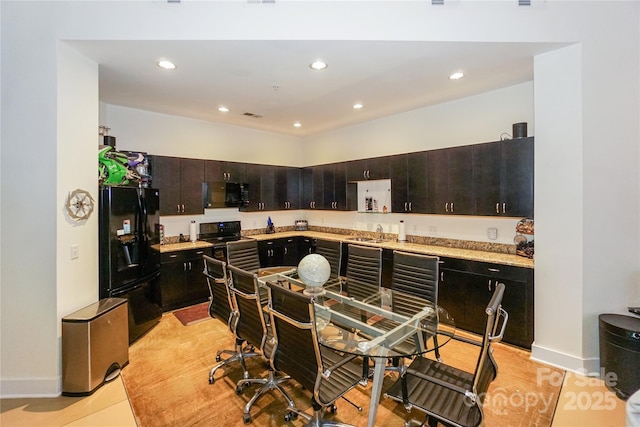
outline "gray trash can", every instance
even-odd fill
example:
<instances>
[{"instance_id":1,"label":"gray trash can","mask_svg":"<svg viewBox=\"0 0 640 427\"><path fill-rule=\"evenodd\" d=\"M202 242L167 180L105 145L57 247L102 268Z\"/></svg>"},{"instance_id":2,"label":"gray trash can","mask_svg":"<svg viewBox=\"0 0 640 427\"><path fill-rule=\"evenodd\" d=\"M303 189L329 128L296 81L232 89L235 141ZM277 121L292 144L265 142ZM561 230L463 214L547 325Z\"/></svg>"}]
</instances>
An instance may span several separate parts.
<instances>
[{"instance_id":1,"label":"gray trash can","mask_svg":"<svg viewBox=\"0 0 640 427\"><path fill-rule=\"evenodd\" d=\"M606 386L620 398L625 400L636 391L640 389L640 318L616 314L600 314L599 319L599 342L600 364L601 369L604 374L614 373L617 377L617 381L605 382Z\"/></svg>"},{"instance_id":2,"label":"gray trash can","mask_svg":"<svg viewBox=\"0 0 640 427\"><path fill-rule=\"evenodd\" d=\"M128 324L128 304L126 299L120 298L106 298L62 318L62 394L68 396L83 396L92 394L95 390L105 383L117 377L122 369L128 362L128 347L129 343Z\"/></svg>"}]
</instances>

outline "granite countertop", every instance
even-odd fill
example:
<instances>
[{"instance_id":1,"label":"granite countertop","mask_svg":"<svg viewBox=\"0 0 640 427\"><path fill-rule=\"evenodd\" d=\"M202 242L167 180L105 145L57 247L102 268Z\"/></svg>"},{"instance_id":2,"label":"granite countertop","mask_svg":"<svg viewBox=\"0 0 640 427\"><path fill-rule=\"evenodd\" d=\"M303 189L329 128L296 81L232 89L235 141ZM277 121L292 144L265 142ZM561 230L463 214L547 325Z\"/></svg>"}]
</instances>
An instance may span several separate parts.
<instances>
[{"instance_id":1,"label":"granite countertop","mask_svg":"<svg viewBox=\"0 0 640 427\"><path fill-rule=\"evenodd\" d=\"M151 248L155 250L159 250L160 253L164 253L171 252L188 250L197 249L208 248L213 247L213 244L208 242L202 241L197 241L193 242L184 242L174 243L159 245L152 245Z\"/></svg>"},{"instance_id":2,"label":"granite countertop","mask_svg":"<svg viewBox=\"0 0 640 427\"><path fill-rule=\"evenodd\" d=\"M533 269L535 260L511 254L467 249L403 242L398 242L394 240L384 240L379 242L353 242L354 244L372 246L395 250L401 250L432 255L506 265ZM246 236L258 240L266 240L300 236L328 240L348 241L349 236L345 235L313 231L285 231L268 234L261 234Z\"/></svg>"}]
</instances>

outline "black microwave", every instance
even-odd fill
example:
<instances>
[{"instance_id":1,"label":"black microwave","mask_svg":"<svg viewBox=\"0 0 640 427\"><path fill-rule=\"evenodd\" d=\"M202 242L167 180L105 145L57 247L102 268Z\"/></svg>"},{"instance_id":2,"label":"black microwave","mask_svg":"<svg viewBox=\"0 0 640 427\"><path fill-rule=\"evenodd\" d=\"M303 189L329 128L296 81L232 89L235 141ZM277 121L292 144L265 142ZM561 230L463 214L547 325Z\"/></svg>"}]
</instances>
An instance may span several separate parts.
<instances>
[{"instance_id":1,"label":"black microwave","mask_svg":"<svg viewBox=\"0 0 640 427\"><path fill-rule=\"evenodd\" d=\"M234 183L230 182L203 182L202 186L203 202L203 206L206 208L215 208L238 207L244 206L243 199L243 195L247 193L247 184Z\"/></svg>"}]
</instances>

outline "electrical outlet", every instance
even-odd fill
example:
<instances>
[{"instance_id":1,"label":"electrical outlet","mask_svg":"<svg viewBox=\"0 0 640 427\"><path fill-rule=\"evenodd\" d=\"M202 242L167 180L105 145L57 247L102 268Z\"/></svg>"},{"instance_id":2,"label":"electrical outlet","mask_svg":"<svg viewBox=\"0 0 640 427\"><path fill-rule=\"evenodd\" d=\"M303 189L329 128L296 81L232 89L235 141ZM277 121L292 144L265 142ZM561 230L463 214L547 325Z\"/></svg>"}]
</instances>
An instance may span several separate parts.
<instances>
[{"instance_id":1,"label":"electrical outlet","mask_svg":"<svg viewBox=\"0 0 640 427\"><path fill-rule=\"evenodd\" d=\"M71 260L79 258L79 246L78 244L75 244L71 245Z\"/></svg>"},{"instance_id":2,"label":"electrical outlet","mask_svg":"<svg viewBox=\"0 0 640 427\"><path fill-rule=\"evenodd\" d=\"M488 239L492 240L496 240L497 238L497 228L488 228L487 231L487 235Z\"/></svg>"}]
</instances>

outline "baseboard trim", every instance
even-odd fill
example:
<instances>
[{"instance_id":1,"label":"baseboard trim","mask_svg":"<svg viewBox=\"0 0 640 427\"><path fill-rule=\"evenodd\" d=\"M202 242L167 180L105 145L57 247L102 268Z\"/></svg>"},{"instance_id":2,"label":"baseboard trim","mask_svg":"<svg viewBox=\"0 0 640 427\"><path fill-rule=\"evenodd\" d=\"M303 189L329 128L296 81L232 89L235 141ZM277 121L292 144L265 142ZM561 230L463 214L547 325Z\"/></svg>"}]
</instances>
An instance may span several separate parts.
<instances>
[{"instance_id":1,"label":"baseboard trim","mask_svg":"<svg viewBox=\"0 0 640 427\"><path fill-rule=\"evenodd\" d=\"M534 343L531 350L531 359L543 363L550 365L569 371L590 376L599 376L600 371L599 358L583 358L571 355L537 345Z\"/></svg>"},{"instance_id":2,"label":"baseboard trim","mask_svg":"<svg viewBox=\"0 0 640 427\"><path fill-rule=\"evenodd\" d=\"M61 377L55 378L34 378L12 379L4 379L0 380L0 398L49 398L61 396Z\"/></svg>"}]
</instances>

